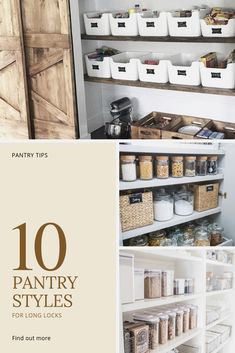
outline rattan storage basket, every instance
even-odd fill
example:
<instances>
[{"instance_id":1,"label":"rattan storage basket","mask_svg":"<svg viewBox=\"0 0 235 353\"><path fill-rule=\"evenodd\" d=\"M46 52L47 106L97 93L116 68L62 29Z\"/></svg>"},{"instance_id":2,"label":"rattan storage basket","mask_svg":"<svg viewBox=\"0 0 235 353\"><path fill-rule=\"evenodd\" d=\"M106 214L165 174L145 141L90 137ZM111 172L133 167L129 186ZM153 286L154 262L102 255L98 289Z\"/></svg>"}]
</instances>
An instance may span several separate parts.
<instances>
[{"instance_id":1,"label":"rattan storage basket","mask_svg":"<svg viewBox=\"0 0 235 353\"><path fill-rule=\"evenodd\" d=\"M120 212L122 232L153 224L153 197L152 192L144 192L140 193L131 194L120 196Z\"/></svg>"},{"instance_id":2,"label":"rattan storage basket","mask_svg":"<svg viewBox=\"0 0 235 353\"><path fill-rule=\"evenodd\" d=\"M195 210L200 212L215 208L218 206L219 185L219 183L212 183L214 184L194 185L194 196Z\"/></svg>"}]
</instances>

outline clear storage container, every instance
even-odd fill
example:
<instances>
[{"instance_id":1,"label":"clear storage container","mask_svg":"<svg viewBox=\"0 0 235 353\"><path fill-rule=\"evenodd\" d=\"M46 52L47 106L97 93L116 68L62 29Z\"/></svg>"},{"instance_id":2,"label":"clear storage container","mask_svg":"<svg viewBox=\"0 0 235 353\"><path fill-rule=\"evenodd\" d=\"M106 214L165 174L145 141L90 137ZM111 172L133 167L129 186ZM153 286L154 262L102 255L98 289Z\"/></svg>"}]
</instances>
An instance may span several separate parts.
<instances>
[{"instance_id":1,"label":"clear storage container","mask_svg":"<svg viewBox=\"0 0 235 353\"><path fill-rule=\"evenodd\" d=\"M174 293L174 271L172 270L164 270L166 271L162 271L162 296L165 297L172 296Z\"/></svg>"},{"instance_id":2,"label":"clear storage container","mask_svg":"<svg viewBox=\"0 0 235 353\"><path fill-rule=\"evenodd\" d=\"M189 305L190 313L189 322L189 326L190 330L193 329L197 328L198 316L198 307L195 305L191 305L190 307Z\"/></svg>"},{"instance_id":3,"label":"clear storage container","mask_svg":"<svg viewBox=\"0 0 235 353\"><path fill-rule=\"evenodd\" d=\"M175 193L174 197L175 201L175 214L182 216L185 216L190 215L193 213L194 209L194 196L192 192L185 190L187 189L182 189L182 190L176 193Z\"/></svg>"},{"instance_id":4,"label":"clear storage container","mask_svg":"<svg viewBox=\"0 0 235 353\"><path fill-rule=\"evenodd\" d=\"M223 241L223 236L224 228L216 224L214 224L211 230L210 235L210 245L212 246L216 246L220 245Z\"/></svg>"},{"instance_id":5,"label":"clear storage container","mask_svg":"<svg viewBox=\"0 0 235 353\"><path fill-rule=\"evenodd\" d=\"M194 237L195 235L195 246L210 246L209 233L206 228L202 227L197 227L195 230Z\"/></svg>"},{"instance_id":6,"label":"clear storage container","mask_svg":"<svg viewBox=\"0 0 235 353\"><path fill-rule=\"evenodd\" d=\"M161 179L165 179L169 178L169 157L167 156L157 156L156 159L156 173L157 178Z\"/></svg>"},{"instance_id":7,"label":"clear storage container","mask_svg":"<svg viewBox=\"0 0 235 353\"><path fill-rule=\"evenodd\" d=\"M143 300L144 298L144 269L140 268L135 268L134 271L134 280L135 296L135 300Z\"/></svg>"},{"instance_id":8,"label":"clear storage container","mask_svg":"<svg viewBox=\"0 0 235 353\"><path fill-rule=\"evenodd\" d=\"M185 333L189 331L190 317L190 310L189 308L185 306L186 307L182 307L183 313L183 332Z\"/></svg>"},{"instance_id":9,"label":"clear storage container","mask_svg":"<svg viewBox=\"0 0 235 353\"><path fill-rule=\"evenodd\" d=\"M147 314L143 313L145 314L133 314L133 318L135 321L139 321L144 322L149 326L149 348L153 350L157 348L159 345L159 326L160 318L155 315Z\"/></svg>"},{"instance_id":10,"label":"clear storage container","mask_svg":"<svg viewBox=\"0 0 235 353\"><path fill-rule=\"evenodd\" d=\"M132 155L125 155L121 156L121 168L122 180L125 181L134 181L137 179L136 166L136 157Z\"/></svg>"},{"instance_id":11,"label":"clear storage container","mask_svg":"<svg viewBox=\"0 0 235 353\"><path fill-rule=\"evenodd\" d=\"M145 298L149 299L154 298L160 298L161 296L161 270L145 270L144 286Z\"/></svg>"},{"instance_id":12,"label":"clear storage container","mask_svg":"<svg viewBox=\"0 0 235 353\"><path fill-rule=\"evenodd\" d=\"M176 336L181 336L183 332L183 310L179 309L178 309L174 312L176 312Z\"/></svg>"},{"instance_id":13,"label":"clear storage container","mask_svg":"<svg viewBox=\"0 0 235 353\"><path fill-rule=\"evenodd\" d=\"M166 193L164 189L161 189L154 194L154 219L157 221L167 221L173 218L174 214L174 203L173 198L170 194Z\"/></svg>"},{"instance_id":14,"label":"clear storage container","mask_svg":"<svg viewBox=\"0 0 235 353\"><path fill-rule=\"evenodd\" d=\"M207 157L205 156L198 156L196 160L196 171L198 176L206 176L207 174Z\"/></svg>"},{"instance_id":15,"label":"clear storage container","mask_svg":"<svg viewBox=\"0 0 235 353\"><path fill-rule=\"evenodd\" d=\"M143 180L151 180L153 177L153 167L152 156L139 156L139 160L140 174L140 179Z\"/></svg>"},{"instance_id":16,"label":"clear storage container","mask_svg":"<svg viewBox=\"0 0 235 353\"><path fill-rule=\"evenodd\" d=\"M168 340L168 322L169 316L165 314L161 314L163 315L159 315L160 322L159 325L159 340L160 344L166 344Z\"/></svg>"},{"instance_id":17,"label":"clear storage container","mask_svg":"<svg viewBox=\"0 0 235 353\"><path fill-rule=\"evenodd\" d=\"M176 178L183 177L184 173L183 157L181 156L175 156L171 158L171 173L172 177Z\"/></svg>"},{"instance_id":18,"label":"clear storage container","mask_svg":"<svg viewBox=\"0 0 235 353\"><path fill-rule=\"evenodd\" d=\"M166 240L166 234L165 230L161 230L156 232L150 233L149 238L149 246L163 246Z\"/></svg>"},{"instance_id":19,"label":"clear storage container","mask_svg":"<svg viewBox=\"0 0 235 353\"><path fill-rule=\"evenodd\" d=\"M185 294L193 294L194 290L194 280L192 278L188 278L186 279L185 280Z\"/></svg>"},{"instance_id":20,"label":"clear storage container","mask_svg":"<svg viewBox=\"0 0 235 353\"><path fill-rule=\"evenodd\" d=\"M177 279L177 277L174 281L174 295L183 295L185 290L185 279Z\"/></svg>"},{"instance_id":21,"label":"clear storage container","mask_svg":"<svg viewBox=\"0 0 235 353\"><path fill-rule=\"evenodd\" d=\"M218 157L216 156L210 156L209 158L208 156L207 167L207 174L210 175L216 175L217 173L217 163Z\"/></svg>"},{"instance_id":22,"label":"clear storage container","mask_svg":"<svg viewBox=\"0 0 235 353\"><path fill-rule=\"evenodd\" d=\"M196 174L196 157L192 156L186 156L185 159L185 176L188 177L194 177Z\"/></svg>"},{"instance_id":23,"label":"clear storage container","mask_svg":"<svg viewBox=\"0 0 235 353\"><path fill-rule=\"evenodd\" d=\"M141 235L143 236L138 236L130 239L129 242L129 246L148 246L148 236L146 235Z\"/></svg>"},{"instance_id":24,"label":"clear storage container","mask_svg":"<svg viewBox=\"0 0 235 353\"><path fill-rule=\"evenodd\" d=\"M176 312L172 311L167 311L166 313L168 316L168 340L176 339L175 338L176 328Z\"/></svg>"}]
</instances>

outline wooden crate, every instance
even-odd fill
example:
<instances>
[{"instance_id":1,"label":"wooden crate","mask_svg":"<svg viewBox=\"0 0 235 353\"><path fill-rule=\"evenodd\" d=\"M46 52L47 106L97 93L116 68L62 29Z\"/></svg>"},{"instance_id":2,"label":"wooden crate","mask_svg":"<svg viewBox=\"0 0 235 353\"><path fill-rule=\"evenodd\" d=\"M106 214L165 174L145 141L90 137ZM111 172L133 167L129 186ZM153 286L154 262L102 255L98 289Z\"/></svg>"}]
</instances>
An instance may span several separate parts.
<instances>
[{"instance_id":1,"label":"wooden crate","mask_svg":"<svg viewBox=\"0 0 235 353\"><path fill-rule=\"evenodd\" d=\"M235 139L235 124L233 123L228 123L219 121L215 121L213 120L208 123L205 128L206 128L213 131L224 133L225 135L224 139Z\"/></svg>"}]
</instances>

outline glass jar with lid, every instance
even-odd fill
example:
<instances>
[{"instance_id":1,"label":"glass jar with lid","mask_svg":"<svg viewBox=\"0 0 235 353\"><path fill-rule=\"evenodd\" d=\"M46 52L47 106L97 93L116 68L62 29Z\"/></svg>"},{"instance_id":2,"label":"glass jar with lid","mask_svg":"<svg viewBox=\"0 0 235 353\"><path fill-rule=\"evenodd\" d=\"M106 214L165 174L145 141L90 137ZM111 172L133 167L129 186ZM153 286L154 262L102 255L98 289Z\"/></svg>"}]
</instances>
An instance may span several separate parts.
<instances>
[{"instance_id":1,"label":"glass jar with lid","mask_svg":"<svg viewBox=\"0 0 235 353\"><path fill-rule=\"evenodd\" d=\"M160 320L159 327L159 340L160 344L166 344L168 340L168 324L169 316L165 314L159 314L159 316L158 316Z\"/></svg>"},{"instance_id":2,"label":"glass jar with lid","mask_svg":"<svg viewBox=\"0 0 235 353\"><path fill-rule=\"evenodd\" d=\"M194 196L192 192L187 190L187 189L184 188L176 193L175 193L174 197L175 201L175 214L182 216L185 216L190 215L193 213L194 209Z\"/></svg>"},{"instance_id":3,"label":"glass jar with lid","mask_svg":"<svg viewBox=\"0 0 235 353\"><path fill-rule=\"evenodd\" d=\"M146 299L159 298L161 297L161 270L145 270L144 277L144 289L145 297Z\"/></svg>"},{"instance_id":4,"label":"glass jar with lid","mask_svg":"<svg viewBox=\"0 0 235 353\"><path fill-rule=\"evenodd\" d=\"M210 175L216 175L218 171L217 164L218 157L216 156L210 156L208 157L207 168L207 174Z\"/></svg>"},{"instance_id":5,"label":"glass jar with lid","mask_svg":"<svg viewBox=\"0 0 235 353\"><path fill-rule=\"evenodd\" d=\"M189 307L190 311L189 322L189 326L190 330L197 328L198 316L198 306L194 305L190 305Z\"/></svg>"},{"instance_id":6,"label":"glass jar with lid","mask_svg":"<svg viewBox=\"0 0 235 353\"><path fill-rule=\"evenodd\" d=\"M149 246L163 246L166 239L166 234L165 230L159 230L161 231L157 231L149 234Z\"/></svg>"},{"instance_id":7,"label":"glass jar with lid","mask_svg":"<svg viewBox=\"0 0 235 353\"><path fill-rule=\"evenodd\" d=\"M184 333L188 332L190 324L190 309L188 307L184 306L183 308L182 306L183 314L183 331Z\"/></svg>"},{"instance_id":8,"label":"glass jar with lid","mask_svg":"<svg viewBox=\"0 0 235 353\"><path fill-rule=\"evenodd\" d=\"M195 236L195 241L194 245L197 246L210 246L209 234L208 230L204 227L198 227L195 229L194 238Z\"/></svg>"},{"instance_id":9,"label":"glass jar with lid","mask_svg":"<svg viewBox=\"0 0 235 353\"><path fill-rule=\"evenodd\" d=\"M152 156L141 155L143 156L139 156L139 160L140 174L140 179L143 180L149 180L153 179L153 167Z\"/></svg>"},{"instance_id":10,"label":"glass jar with lid","mask_svg":"<svg viewBox=\"0 0 235 353\"><path fill-rule=\"evenodd\" d=\"M156 165L155 163L156 169L156 174L157 178L161 179L165 179L169 178L169 157L167 156L157 156L156 159Z\"/></svg>"},{"instance_id":11,"label":"glass jar with lid","mask_svg":"<svg viewBox=\"0 0 235 353\"><path fill-rule=\"evenodd\" d=\"M172 195L167 193L164 188L154 193L154 219L161 222L163 221L167 221L173 218L174 214L174 203Z\"/></svg>"},{"instance_id":12,"label":"glass jar with lid","mask_svg":"<svg viewBox=\"0 0 235 353\"><path fill-rule=\"evenodd\" d=\"M153 350L157 348L159 345L159 326L160 318L155 315L154 315L147 313L143 313L141 314L133 314L133 319L136 321L145 322L149 327L149 348Z\"/></svg>"},{"instance_id":13,"label":"glass jar with lid","mask_svg":"<svg viewBox=\"0 0 235 353\"><path fill-rule=\"evenodd\" d=\"M198 176L206 176L207 174L207 156L198 156L196 160L196 172Z\"/></svg>"},{"instance_id":14,"label":"glass jar with lid","mask_svg":"<svg viewBox=\"0 0 235 353\"><path fill-rule=\"evenodd\" d=\"M188 177L194 177L196 174L196 157L194 156L186 156L185 159L185 176Z\"/></svg>"},{"instance_id":15,"label":"glass jar with lid","mask_svg":"<svg viewBox=\"0 0 235 353\"><path fill-rule=\"evenodd\" d=\"M223 234L224 228L216 224L214 224L211 230L210 235L210 245L212 246L216 246L220 245L223 241Z\"/></svg>"},{"instance_id":16,"label":"glass jar with lid","mask_svg":"<svg viewBox=\"0 0 235 353\"><path fill-rule=\"evenodd\" d=\"M137 179L136 164L136 157L132 155L122 155L121 158L121 168L122 180L125 181L134 181Z\"/></svg>"},{"instance_id":17,"label":"glass jar with lid","mask_svg":"<svg viewBox=\"0 0 235 353\"><path fill-rule=\"evenodd\" d=\"M181 336L183 332L183 310L179 309L177 309L175 310L176 314L176 336Z\"/></svg>"},{"instance_id":18,"label":"glass jar with lid","mask_svg":"<svg viewBox=\"0 0 235 353\"><path fill-rule=\"evenodd\" d=\"M171 173L172 177L177 178L183 177L184 173L183 157L181 156L175 156L171 158Z\"/></svg>"},{"instance_id":19,"label":"glass jar with lid","mask_svg":"<svg viewBox=\"0 0 235 353\"><path fill-rule=\"evenodd\" d=\"M176 325L176 312L174 311L166 311L166 313L168 316L168 340L170 340L175 339Z\"/></svg>"},{"instance_id":20,"label":"glass jar with lid","mask_svg":"<svg viewBox=\"0 0 235 353\"><path fill-rule=\"evenodd\" d=\"M146 235L142 235L140 236L139 236L129 239L129 246L148 246L148 236Z\"/></svg>"}]
</instances>

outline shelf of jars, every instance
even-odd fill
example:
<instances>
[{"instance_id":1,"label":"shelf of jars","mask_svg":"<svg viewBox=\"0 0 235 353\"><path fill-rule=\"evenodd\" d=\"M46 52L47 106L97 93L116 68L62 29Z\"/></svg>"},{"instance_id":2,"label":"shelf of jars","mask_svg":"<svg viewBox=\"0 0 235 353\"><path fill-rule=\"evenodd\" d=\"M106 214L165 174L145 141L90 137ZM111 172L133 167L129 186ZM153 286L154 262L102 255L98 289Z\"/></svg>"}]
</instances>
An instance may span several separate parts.
<instances>
[{"instance_id":1,"label":"shelf of jars","mask_svg":"<svg viewBox=\"0 0 235 353\"><path fill-rule=\"evenodd\" d=\"M193 254L188 250L182 250L182 248L178 248L171 251L169 252L169 249L159 248L159 250L156 255L156 247L128 247L128 253L130 253L135 256L138 256L142 261L145 260L154 260L158 259L170 261L175 261L179 260L184 261L195 262L199 264L203 261L201 257L196 255L198 255L199 254L194 252ZM122 249L123 251L127 248L123 247Z\"/></svg>"}]
</instances>

